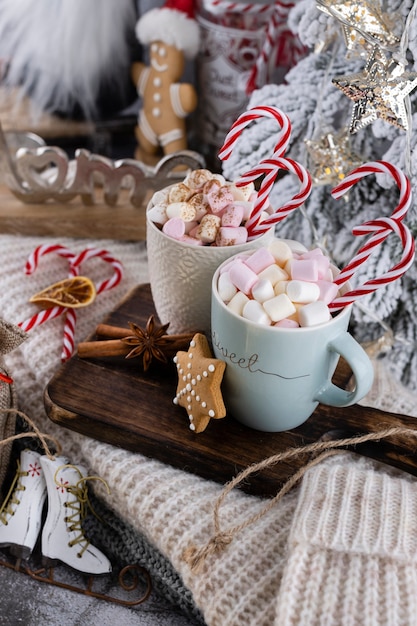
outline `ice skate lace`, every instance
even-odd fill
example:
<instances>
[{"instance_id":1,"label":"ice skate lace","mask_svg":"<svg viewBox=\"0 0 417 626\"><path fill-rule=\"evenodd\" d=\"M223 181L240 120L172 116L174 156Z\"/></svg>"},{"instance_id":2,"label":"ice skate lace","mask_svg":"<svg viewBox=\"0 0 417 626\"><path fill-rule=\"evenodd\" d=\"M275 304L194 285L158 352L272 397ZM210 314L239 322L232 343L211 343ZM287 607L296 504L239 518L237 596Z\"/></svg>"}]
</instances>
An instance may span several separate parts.
<instances>
[{"instance_id":1,"label":"ice skate lace","mask_svg":"<svg viewBox=\"0 0 417 626\"><path fill-rule=\"evenodd\" d=\"M66 492L74 496L74 500L68 500L64 503L64 507L69 510L64 519L70 532L79 533L73 539L68 542L69 547L80 546L80 549L76 556L81 558L91 542L85 537L82 525L89 509L97 518L88 496L88 487L86 482L90 480L99 480L104 483L108 490L108 485L104 480L97 476L83 476L78 467L71 465L65 465L57 469L55 476L55 482L59 488L63 487L62 482L58 482L57 477L59 471L65 468L71 468L77 471L81 478L73 485L65 485Z\"/></svg>"},{"instance_id":2,"label":"ice skate lace","mask_svg":"<svg viewBox=\"0 0 417 626\"><path fill-rule=\"evenodd\" d=\"M18 461L15 475L5 499L0 509L0 521L3 525L7 525L9 518L15 514L14 505L18 506L20 504L20 500L17 492L25 490L25 486L20 481L21 478L28 475L28 471L21 471L20 462Z\"/></svg>"}]
</instances>

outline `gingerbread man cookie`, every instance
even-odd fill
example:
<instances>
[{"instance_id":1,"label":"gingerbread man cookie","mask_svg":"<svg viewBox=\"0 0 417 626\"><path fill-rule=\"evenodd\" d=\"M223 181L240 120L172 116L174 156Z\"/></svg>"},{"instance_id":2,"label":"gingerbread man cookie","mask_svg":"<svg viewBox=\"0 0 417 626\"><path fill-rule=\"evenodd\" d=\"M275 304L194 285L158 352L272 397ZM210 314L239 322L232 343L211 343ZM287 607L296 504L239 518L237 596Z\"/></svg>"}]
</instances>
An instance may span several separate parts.
<instances>
[{"instance_id":1,"label":"gingerbread man cookie","mask_svg":"<svg viewBox=\"0 0 417 626\"><path fill-rule=\"evenodd\" d=\"M221 385L226 365L224 361L213 358L207 339L204 334L198 333L193 337L188 352L179 351L174 358L178 375L178 382L176 395L173 402L186 409L190 423L190 429L197 433L204 431L211 419L219 419L225 417L226 411L221 391Z\"/></svg>"},{"instance_id":2,"label":"gingerbread man cookie","mask_svg":"<svg viewBox=\"0 0 417 626\"><path fill-rule=\"evenodd\" d=\"M197 23L180 10L165 7L150 10L141 17L136 26L136 34L140 44L149 45L150 62L148 66L142 63L135 63L132 67L132 77L142 102L135 133L139 146L137 156L145 161L162 150L164 155L187 149L186 117L197 107L197 94L192 84L178 82L184 72L185 60L193 58L198 53L199 43L199 29Z\"/></svg>"}]
</instances>

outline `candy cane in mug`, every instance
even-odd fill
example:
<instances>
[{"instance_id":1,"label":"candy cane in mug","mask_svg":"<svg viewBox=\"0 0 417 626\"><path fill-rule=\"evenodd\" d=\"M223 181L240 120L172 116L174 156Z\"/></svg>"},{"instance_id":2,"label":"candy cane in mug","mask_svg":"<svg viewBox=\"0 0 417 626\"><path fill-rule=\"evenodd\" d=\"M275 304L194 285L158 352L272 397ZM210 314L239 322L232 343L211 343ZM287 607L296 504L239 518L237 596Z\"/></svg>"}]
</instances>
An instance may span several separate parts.
<instances>
[{"instance_id":1,"label":"candy cane in mug","mask_svg":"<svg viewBox=\"0 0 417 626\"><path fill-rule=\"evenodd\" d=\"M279 156L285 154L290 139L292 127L289 117L283 112L276 107L266 106L259 106L251 109L240 115L233 124L226 137L218 155L221 160L227 160L232 153L235 146L243 131L250 123L263 117L275 119L278 123L281 129L278 135L278 140L274 150L274 155Z\"/></svg>"},{"instance_id":2,"label":"candy cane in mug","mask_svg":"<svg viewBox=\"0 0 417 626\"><path fill-rule=\"evenodd\" d=\"M361 286L350 291L337 298L329 304L329 309L333 312L337 311L355 302L360 298L373 292L383 286L400 278L411 266L414 261L415 255L415 241L408 227L400 220L392 218L381 218L364 223L364 224L352 230L354 235L360 235L375 232L374 243L371 247L367 244L367 252L371 252L392 232L398 235L401 240L403 248L403 253L400 261L387 272L379 277L367 280ZM334 282L340 285L345 283L352 274L349 269L348 273L344 268L337 277ZM361 266L365 259L361 256L362 248L349 265L355 265L356 256L360 259L360 263L356 264L356 268ZM368 258L369 254L365 257Z\"/></svg>"},{"instance_id":3,"label":"candy cane in mug","mask_svg":"<svg viewBox=\"0 0 417 626\"><path fill-rule=\"evenodd\" d=\"M312 181L311 176L307 170L295 160L280 157L270 159L266 159L260 162L258 166L246 173L236 182L236 186L243 186L258 179L261 175L266 174L261 184L252 214L246 224L248 232L248 240L254 239L266 232L273 226L277 224L286 217L295 209L299 207L306 201L310 194L312 189ZM260 220L262 212L268 202L269 193L281 168L291 173L295 174L299 179L301 184L301 189L294 197L285 204L279 208L269 217L261 221Z\"/></svg>"}]
</instances>

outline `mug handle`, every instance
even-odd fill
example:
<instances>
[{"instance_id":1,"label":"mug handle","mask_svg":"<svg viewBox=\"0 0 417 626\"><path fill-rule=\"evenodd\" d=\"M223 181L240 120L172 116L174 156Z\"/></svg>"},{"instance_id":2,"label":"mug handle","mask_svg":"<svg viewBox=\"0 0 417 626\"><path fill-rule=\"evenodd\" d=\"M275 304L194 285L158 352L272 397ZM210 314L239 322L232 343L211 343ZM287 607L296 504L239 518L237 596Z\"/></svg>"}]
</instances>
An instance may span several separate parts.
<instances>
[{"instance_id":1,"label":"mug handle","mask_svg":"<svg viewBox=\"0 0 417 626\"><path fill-rule=\"evenodd\" d=\"M328 349L339 354L346 360L352 371L354 376L356 385L354 391L347 391L333 384L330 380L326 382L316 395L315 400L325 405L340 407L351 405L363 398L369 391L372 385L374 377L374 373L372 364L367 354L352 336L345 331L329 342Z\"/></svg>"}]
</instances>

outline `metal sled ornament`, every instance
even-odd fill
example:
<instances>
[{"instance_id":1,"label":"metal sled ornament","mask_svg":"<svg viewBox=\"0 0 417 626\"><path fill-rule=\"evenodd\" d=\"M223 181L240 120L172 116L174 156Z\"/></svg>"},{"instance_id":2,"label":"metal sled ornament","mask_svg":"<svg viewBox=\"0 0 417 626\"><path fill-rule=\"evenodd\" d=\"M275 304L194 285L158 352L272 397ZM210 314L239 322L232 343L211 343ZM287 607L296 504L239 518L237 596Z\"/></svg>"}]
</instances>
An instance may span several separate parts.
<instances>
[{"instance_id":1,"label":"metal sled ornament","mask_svg":"<svg viewBox=\"0 0 417 626\"><path fill-rule=\"evenodd\" d=\"M19 148L15 155L11 154L0 123L0 169L3 174L6 185L14 196L24 203L32 204L56 201L67 203L79 196L84 205L94 205L99 191L106 205L116 206L123 194L134 207L141 207L148 190L156 191L184 178L184 166L190 170L204 167L204 158L196 152L187 150L163 157L155 166L149 166L137 160L128 158L115 161L103 156L91 153L84 149L76 150L75 159L70 160L65 151L58 147L46 146L32 149L26 148Z\"/></svg>"},{"instance_id":2,"label":"metal sled ornament","mask_svg":"<svg viewBox=\"0 0 417 626\"><path fill-rule=\"evenodd\" d=\"M124 566L117 575L116 582L124 595L136 592L137 597L132 599L128 597L118 597L93 589L94 585L98 583L99 578L108 581L109 576L115 575L104 576L85 575L80 572L73 572L77 577L77 584L72 584L56 577L56 571L65 568L48 567L38 567L30 561L17 558L14 563L1 553L0 558L0 565L29 576L38 582L42 582L90 597L125 606L135 606L143 603L148 599L152 590L152 584L150 575L145 568L135 564Z\"/></svg>"}]
</instances>

